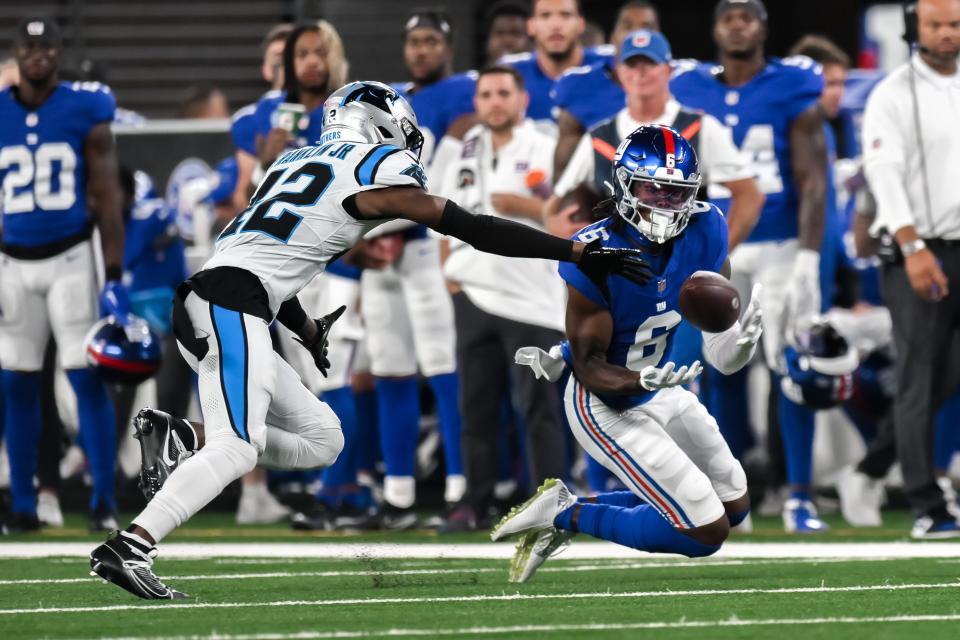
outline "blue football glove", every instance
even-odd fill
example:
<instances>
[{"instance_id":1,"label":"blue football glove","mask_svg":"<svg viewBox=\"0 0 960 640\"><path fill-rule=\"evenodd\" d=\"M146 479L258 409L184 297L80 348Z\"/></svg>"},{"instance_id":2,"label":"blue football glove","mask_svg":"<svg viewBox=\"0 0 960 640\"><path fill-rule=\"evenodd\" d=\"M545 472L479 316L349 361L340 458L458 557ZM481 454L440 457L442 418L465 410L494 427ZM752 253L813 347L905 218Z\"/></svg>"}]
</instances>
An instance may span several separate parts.
<instances>
[{"instance_id":1,"label":"blue football glove","mask_svg":"<svg viewBox=\"0 0 960 640\"><path fill-rule=\"evenodd\" d=\"M100 299L101 313L101 318L110 315L115 316L120 323L125 326L128 321L128 316L130 312L130 304L127 290L124 284L118 280L110 280L105 283Z\"/></svg>"}]
</instances>

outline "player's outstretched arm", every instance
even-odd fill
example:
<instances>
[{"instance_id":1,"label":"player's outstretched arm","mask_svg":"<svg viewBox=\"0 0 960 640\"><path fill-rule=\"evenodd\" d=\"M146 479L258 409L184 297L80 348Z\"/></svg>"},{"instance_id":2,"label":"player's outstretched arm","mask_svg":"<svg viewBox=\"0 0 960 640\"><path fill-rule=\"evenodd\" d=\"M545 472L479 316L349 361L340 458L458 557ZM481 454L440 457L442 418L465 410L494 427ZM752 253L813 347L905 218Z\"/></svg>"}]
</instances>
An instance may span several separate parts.
<instances>
[{"instance_id":1,"label":"player's outstretched arm","mask_svg":"<svg viewBox=\"0 0 960 640\"><path fill-rule=\"evenodd\" d=\"M605 248L598 242L586 244L556 237L523 224L492 216L472 214L450 200L430 195L416 187L390 187L358 193L344 201L344 205L353 215L367 219L388 218L404 218L427 226L445 235L453 236L484 252L511 257L537 258L573 262L594 281L600 281L613 273L644 285L653 275L639 250Z\"/></svg>"}]
</instances>

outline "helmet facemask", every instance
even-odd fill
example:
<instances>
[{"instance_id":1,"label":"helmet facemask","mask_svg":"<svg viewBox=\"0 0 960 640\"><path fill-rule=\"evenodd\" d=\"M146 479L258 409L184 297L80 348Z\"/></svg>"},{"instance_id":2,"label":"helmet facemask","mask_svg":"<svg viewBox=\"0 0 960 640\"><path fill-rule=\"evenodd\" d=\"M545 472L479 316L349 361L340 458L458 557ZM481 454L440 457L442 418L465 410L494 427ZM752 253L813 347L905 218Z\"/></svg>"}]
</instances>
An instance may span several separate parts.
<instances>
[{"instance_id":1,"label":"helmet facemask","mask_svg":"<svg viewBox=\"0 0 960 640\"><path fill-rule=\"evenodd\" d=\"M632 172L627 167L619 166L614 173L617 184L617 209L621 216L647 238L659 244L664 243L682 233L688 223L691 210L701 183L701 175L696 173L685 178L678 169L658 168L652 176L641 167Z\"/></svg>"}]
</instances>

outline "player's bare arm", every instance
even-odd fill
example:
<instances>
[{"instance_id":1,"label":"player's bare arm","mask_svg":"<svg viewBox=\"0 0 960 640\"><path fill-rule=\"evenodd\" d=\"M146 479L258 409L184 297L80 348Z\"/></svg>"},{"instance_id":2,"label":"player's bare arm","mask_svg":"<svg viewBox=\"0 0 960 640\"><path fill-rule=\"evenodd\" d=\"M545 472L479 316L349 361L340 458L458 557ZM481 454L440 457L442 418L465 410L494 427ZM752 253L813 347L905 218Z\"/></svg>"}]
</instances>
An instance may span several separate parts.
<instances>
[{"instance_id":1,"label":"player's bare arm","mask_svg":"<svg viewBox=\"0 0 960 640\"><path fill-rule=\"evenodd\" d=\"M816 104L800 114L793 122L790 129L791 162L794 182L798 196L798 239L800 248L820 251L825 223L827 156L826 143L823 130L824 116L821 105Z\"/></svg>"},{"instance_id":2,"label":"player's bare arm","mask_svg":"<svg viewBox=\"0 0 960 640\"><path fill-rule=\"evenodd\" d=\"M117 176L118 172L113 140L109 123L103 123L94 127L90 132L85 142L84 153L87 170L87 188L90 210L95 218L100 232L104 261L108 280L114 275L118 275L122 269L123 260L124 232L122 214L122 195Z\"/></svg>"},{"instance_id":3,"label":"player's bare arm","mask_svg":"<svg viewBox=\"0 0 960 640\"><path fill-rule=\"evenodd\" d=\"M565 109L560 109L557 119L558 137L554 155L554 176L560 176L570 160L585 131L580 122Z\"/></svg>"},{"instance_id":4,"label":"player's bare arm","mask_svg":"<svg viewBox=\"0 0 960 640\"><path fill-rule=\"evenodd\" d=\"M760 190L754 178L747 178L739 180L735 180L724 183L731 193L731 203L730 208L726 215L728 226L728 250L731 251L747 238L759 220L765 198L764 194Z\"/></svg>"}]
</instances>

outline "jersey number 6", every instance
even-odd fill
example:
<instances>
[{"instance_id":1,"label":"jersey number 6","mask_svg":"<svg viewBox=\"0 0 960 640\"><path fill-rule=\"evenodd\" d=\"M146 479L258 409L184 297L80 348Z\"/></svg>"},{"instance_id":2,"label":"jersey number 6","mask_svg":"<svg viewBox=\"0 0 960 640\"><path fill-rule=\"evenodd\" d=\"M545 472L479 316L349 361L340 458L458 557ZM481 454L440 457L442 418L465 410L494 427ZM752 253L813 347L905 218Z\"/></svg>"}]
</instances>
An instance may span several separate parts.
<instances>
[{"instance_id":1,"label":"jersey number 6","mask_svg":"<svg viewBox=\"0 0 960 640\"><path fill-rule=\"evenodd\" d=\"M273 191L282 176L286 173L286 169L274 170L264 178L252 199L249 207L235 218L221 234L217 240L221 240L238 232L259 232L283 243L287 243L302 219L302 215L296 213L285 207L310 207L315 205L334 178L334 173L330 164L316 162L305 165L291 174L282 182L281 186L292 185L292 189ZM274 213L275 207L280 207L279 213Z\"/></svg>"}]
</instances>

